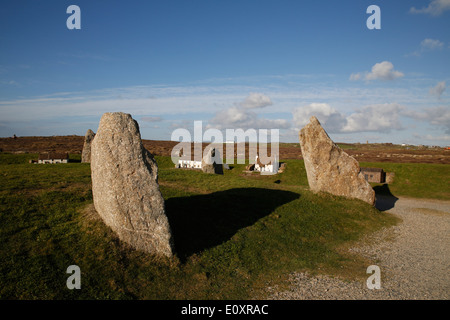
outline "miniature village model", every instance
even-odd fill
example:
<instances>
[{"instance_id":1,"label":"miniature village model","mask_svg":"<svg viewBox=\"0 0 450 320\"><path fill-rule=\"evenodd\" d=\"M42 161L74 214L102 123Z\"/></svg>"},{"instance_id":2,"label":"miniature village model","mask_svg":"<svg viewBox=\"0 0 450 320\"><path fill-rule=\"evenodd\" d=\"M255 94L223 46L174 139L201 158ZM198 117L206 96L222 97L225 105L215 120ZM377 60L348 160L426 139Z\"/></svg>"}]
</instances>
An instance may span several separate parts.
<instances>
[{"instance_id":1,"label":"miniature village model","mask_svg":"<svg viewBox=\"0 0 450 320\"><path fill-rule=\"evenodd\" d=\"M227 170L231 168L226 164L222 164L220 160L216 160L218 159L217 152L219 156L218 149L212 148L210 152L212 152L212 156L207 154L203 160L203 161L188 160L184 159L179 159L177 164L175 164L175 168L188 169L193 169L202 170L203 172L207 172L206 167L205 158L210 158L211 165L220 166ZM281 167L276 155L268 164L262 163L258 155L255 156L255 162L246 167L246 171L260 172L260 174L265 175L275 174L279 173L281 168L284 169L285 165Z\"/></svg>"},{"instance_id":2,"label":"miniature village model","mask_svg":"<svg viewBox=\"0 0 450 320\"><path fill-rule=\"evenodd\" d=\"M40 153L37 162L38 164L49 164L64 163L68 163L69 159L69 157L68 153L53 153L49 152L51 153ZM36 162L32 161L35 163L37 163Z\"/></svg>"}]
</instances>

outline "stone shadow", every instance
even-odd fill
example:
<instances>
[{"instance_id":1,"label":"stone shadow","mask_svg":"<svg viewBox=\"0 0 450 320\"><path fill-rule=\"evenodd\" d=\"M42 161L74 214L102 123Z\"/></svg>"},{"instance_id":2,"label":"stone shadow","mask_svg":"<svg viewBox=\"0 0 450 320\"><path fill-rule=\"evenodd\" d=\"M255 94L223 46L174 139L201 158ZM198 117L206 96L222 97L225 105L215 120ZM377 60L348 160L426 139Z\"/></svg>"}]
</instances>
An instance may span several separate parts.
<instances>
[{"instance_id":1,"label":"stone shadow","mask_svg":"<svg viewBox=\"0 0 450 320\"><path fill-rule=\"evenodd\" d=\"M378 210L382 211L386 211L393 208L398 198L393 195L390 190L388 184L384 184L382 185L373 187L374 190L376 194L376 202L375 206Z\"/></svg>"},{"instance_id":2,"label":"stone shadow","mask_svg":"<svg viewBox=\"0 0 450 320\"><path fill-rule=\"evenodd\" d=\"M299 194L288 191L257 188L236 188L209 194L166 199L166 211L172 231L174 239L175 250L182 261L191 255L220 244L228 240L239 230L253 224L261 218L268 215L278 207L299 198Z\"/></svg>"}]
</instances>

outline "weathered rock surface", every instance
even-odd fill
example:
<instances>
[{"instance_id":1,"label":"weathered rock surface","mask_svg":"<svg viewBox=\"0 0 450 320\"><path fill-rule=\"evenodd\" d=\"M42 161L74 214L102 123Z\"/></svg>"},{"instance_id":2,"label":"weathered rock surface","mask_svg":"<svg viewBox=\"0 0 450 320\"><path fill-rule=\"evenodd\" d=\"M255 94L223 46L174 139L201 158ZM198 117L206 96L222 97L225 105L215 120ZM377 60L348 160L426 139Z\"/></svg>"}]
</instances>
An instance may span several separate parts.
<instances>
[{"instance_id":1,"label":"weathered rock surface","mask_svg":"<svg viewBox=\"0 0 450 320\"><path fill-rule=\"evenodd\" d=\"M317 118L313 116L305 127L301 129L299 137L310 189L315 192L324 191L336 195L359 199L364 201L372 205L375 203L375 193L373 189L361 173L358 161L351 157L334 143L322 127Z\"/></svg>"},{"instance_id":2,"label":"weathered rock surface","mask_svg":"<svg viewBox=\"0 0 450 320\"><path fill-rule=\"evenodd\" d=\"M91 143L95 136L95 133L90 129L88 129L85 136L83 148L82 153L81 162L84 163L90 163L91 153Z\"/></svg>"},{"instance_id":3,"label":"weathered rock surface","mask_svg":"<svg viewBox=\"0 0 450 320\"><path fill-rule=\"evenodd\" d=\"M247 165L245 169L247 171L254 171L255 165L256 164L252 163L248 165Z\"/></svg>"},{"instance_id":4,"label":"weathered rock surface","mask_svg":"<svg viewBox=\"0 0 450 320\"><path fill-rule=\"evenodd\" d=\"M223 174L223 168L222 159L219 151L215 148L209 148L211 149L204 151L206 152L203 158L202 159L202 171L205 173L219 174Z\"/></svg>"},{"instance_id":5,"label":"weathered rock surface","mask_svg":"<svg viewBox=\"0 0 450 320\"><path fill-rule=\"evenodd\" d=\"M386 183L388 184L392 184L394 181L395 176L395 172L387 172L386 175Z\"/></svg>"},{"instance_id":6,"label":"weathered rock surface","mask_svg":"<svg viewBox=\"0 0 450 320\"><path fill-rule=\"evenodd\" d=\"M97 134L91 145L91 167L93 199L95 208L104 221L121 239L139 250L169 257L173 255L173 241L169 224L165 211L165 204L158 185L158 167L152 155L143 147L137 122L129 114L119 113L105 113L101 118Z\"/></svg>"}]
</instances>

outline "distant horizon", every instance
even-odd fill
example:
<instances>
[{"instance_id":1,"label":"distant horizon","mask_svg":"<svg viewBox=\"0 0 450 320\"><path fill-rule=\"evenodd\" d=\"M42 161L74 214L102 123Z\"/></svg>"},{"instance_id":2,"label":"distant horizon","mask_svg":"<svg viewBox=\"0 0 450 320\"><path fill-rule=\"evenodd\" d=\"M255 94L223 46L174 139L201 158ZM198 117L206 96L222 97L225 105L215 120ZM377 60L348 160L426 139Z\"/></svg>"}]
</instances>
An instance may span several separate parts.
<instances>
[{"instance_id":1,"label":"distant horizon","mask_svg":"<svg viewBox=\"0 0 450 320\"><path fill-rule=\"evenodd\" d=\"M336 144L378 144L376 145L383 144L390 144L395 145L402 146L403 144L407 146L420 146L422 145L428 147L433 147L435 146L443 148L450 146L450 144L443 146L435 145L429 144L431 145L415 144L396 143L390 142L361 142L354 142L332 141ZM50 137L69 137L73 136L83 138L85 135L71 134L65 135L31 135L21 136L15 135L19 138ZM141 137L142 140L151 141L179 142L182 141L159 139L153 139L145 138ZM279 144L300 144L300 142L294 142L280 141ZM202 141L201 143L207 144L214 143L210 141ZM2 135L1 139L13 138L13 136L6 137ZM265 143L254 142L250 142L246 141L245 143L250 143L263 144ZM199 143L201 142L188 141L184 141L191 143ZM223 143L224 144L228 143L225 140ZM268 144L272 144L269 141ZM236 140L234 143L237 144ZM238 142L241 143L243 142Z\"/></svg>"}]
</instances>

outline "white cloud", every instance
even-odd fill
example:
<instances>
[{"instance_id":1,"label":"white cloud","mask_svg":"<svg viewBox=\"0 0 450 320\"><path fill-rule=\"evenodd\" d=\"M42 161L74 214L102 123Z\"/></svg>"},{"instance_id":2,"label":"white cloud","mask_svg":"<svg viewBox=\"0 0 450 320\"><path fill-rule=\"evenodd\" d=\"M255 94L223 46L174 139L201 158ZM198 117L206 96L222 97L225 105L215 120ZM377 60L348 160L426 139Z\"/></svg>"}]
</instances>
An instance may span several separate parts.
<instances>
[{"instance_id":1,"label":"white cloud","mask_svg":"<svg viewBox=\"0 0 450 320\"><path fill-rule=\"evenodd\" d=\"M287 132L289 125L294 128L293 115L288 115L300 106L308 106L317 102L327 103L332 110L327 114L325 108L323 112L327 119L326 129L340 132L347 139L354 141L365 141L367 134L362 133L342 132L351 114L363 113L360 106L371 105L381 105L387 102L394 101L426 116L429 107L441 107L443 103L429 95L430 84L429 79L416 78L413 74L397 86L355 86L351 83L327 84L330 79L326 77L308 78L290 76L286 79L271 78L263 83L254 79L234 79L229 82L222 81L175 86L165 85L139 86L75 92L63 92L24 99L5 100L0 99L0 136L21 135L85 134L87 128L95 129L101 115L105 112L120 111L130 113L139 123L141 117L160 117L164 120L160 122L142 122L142 136L146 138L170 139L171 130L170 123L178 123L183 120L192 126L194 120L203 120L205 124L208 119L217 118L217 122L229 126L219 118L219 113L232 107L236 108L224 113L224 118L230 117L229 123L235 128L240 121L242 127L269 128L281 128L280 135ZM444 133L445 123L437 115L432 119L424 118L417 122L417 127L389 134L380 134L386 141L403 140L416 132L422 135L429 133L430 128L438 130L433 135L438 136ZM262 92L271 99L274 105L258 108L244 108L244 101L259 101L248 97L250 92ZM412 120L402 111L399 120L407 126ZM159 130L145 131L152 125L161 125ZM260 98L261 104L247 104L260 107L268 99ZM298 133L293 132L292 141L298 141ZM7 124L8 128L1 127L1 123ZM447 98L445 90L441 99ZM433 85L445 79L437 79ZM356 125L347 129L359 129ZM372 128L384 127L371 125Z\"/></svg>"},{"instance_id":2,"label":"white cloud","mask_svg":"<svg viewBox=\"0 0 450 320\"><path fill-rule=\"evenodd\" d=\"M359 73L352 73L350 76L350 80L352 81L356 81L361 79L361 74Z\"/></svg>"},{"instance_id":3,"label":"white cloud","mask_svg":"<svg viewBox=\"0 0 450 320\"><path fill-rule=\"evenodd\" d=\"M443 106L439 107L429 108L427 111L427 118L430 122L432 124L437 126L442 127L445 129L445 133L450 134L450 106Z\"/></svg>"},{"instance_id":4,"label":"white cloud","mask_svg":"<svg viewBox=\"0 0 450 320\"><path fill-rule=\"evenodd\" d=\"M243 101L233 106L221 111L217 112L214 118L210 120L208 126L209 128L224 129L236 129L240 128L245 130L250 128L257 129L285 129L290 127L289 121L282 119L269 119L259 118L257 113L251 111L251 109L262 108L273 104L272 103L269 97L262 94L252 93Z\"/></svg>"},{"instance_id":5,"label":"white cloud","mask_svg":"<svg viewBox=\"0 0 450 320\"><path fill-rule=\"evenodd\" d=\"M437 39L425 38L427 39L422 40L420 44L420 49L415 51L410 54L405 55L408 56L415 56L419 57L422 53L432 51L439 50L443 49L444 45L444 43Z\"/></svg>"},{"instance_id":6,"label":"white cloud","mask_svg":"<svg viewBox=\"0 0 450 320\"><path fill-rule=\"evenodd\" d=\"M397 130L403 129L401 124L399 118L404 107L396 103L382 104L365 106L347 116L341 113L327 104L323 103L314 103L294 110L293 115L294 122L297 126L301 127L305 125L309 122L309 118L313 115L317 117L327 132L334 133L374 132L389 132L394 129Z\"/></svg>"},{"instance_id":7,"label":"white cloud","mask_svg":"<svg viewBox=\"0 0 450 320\"><path fill-rule=\"evenodd\" d=\"M440 99L441 96L444 91L445 91L446 87L446 83L445 81L441 81L434 87L430 88L429 93L434 96L435 96Z\"/></svg>"},{"instance_id":8,"label":"white cloud","mask_svg":"<svg viewBox=\"0 0 450 320\"><path fill-rule=\"evenodd\" d=\"M450 10L450 0L432 0L428 6L420 9L415 9L417 8L413 7L410 9L410 13L421 14L429 14L433 16L437 16L441 15L444 11Z\"/></svg>"},{"instance_id":9,"label":"white cloud","mask_svg":"<svg viewBox=\"0 0 450 320\"><path fill-rule=\"evenodd\" d=\"M418 136L421 138L430 141L450 141L450 135L435 136L428 134L424 136Z\"/></svg>"},{"instance_id":10,"label":"white cloud","mask_svg":"<svg viewBox=\"0 0 450 320\"><path fill-rule=\"evenodd\" d=\"M204 85L178 86L162 85L113 88L75 92L63 92L13 100L0 99L0 119L7 121L32 121L84 116L99 117L105 112L119 111L126 112L138 117L150 115L163 117L164 119L181 118L188 114L204 114L213 115L219 111L232 106L240 107L249 92L263 92L276 102L276 107L269 107L249 110L265 113L277 112L290 113L294 108L319 101L327 103L341 111L349 112L358 106L365 105L369 101L373 104L397 101L407 105L418 105L429 106L428 85L421 82L417 85L393 88L388 86L371 88L354 87L343 85L338 88L320 82L324 79L313 81L307 79L290 77L288 82L284 81L256 85L238 78L233 85L214 84Z\"/></svg>"},{"instance_id":11,"label":"white cloud","mask_svg":"<svg viewBox=\"0 0 450 320\"><path fill-rule=\"evenodd\" d=\"M426 121L435 126L440 127L444 129L446 134L450 134L450 106L440 106L428 108L422 112L404 112L403 114L414 119Z\"/></svg>"},{"instance_id":12,"label":"white cloud","mask_svg":"<svg viewBox=\"0 0 450 320\"><path fill-rule=\"evenodd\" d=\"M250 95L242 102L239 104L244 108L248 109L263 108L269 106L273 104L270 98L266 95L259 93L250 93Z\"/></svg>"},{"instance_id":13,"label":"white cloud","mask_svg":"<svg viewBox=\"0 0 450 320\"><path fill-rule=\"evenodd\" d=\"M365 79L368 80L393 80L404 76L405 75L401 72L394 70L394 67L392 63L388 61L384 61L380 63L376 63L372 68L371 72L366 75Z\"/></svg>"},{"instance_id":14,"label":"white cloud","mask_svg":"<svg viewBox=\"0 0 450 320\"><path fill-rule=\"evenodd\" d=\"M442 49L444 45L444 43L437 39L425 38L421 43L421 49L424 50L431 50Z\"/></svg>"},{"instance_id":15,"label":"white cloud","mask_svg":"<svg viewBox=\"0 0 450 320\"><path fill-rule=\"evenodd\" d=\"M250 90L244 86L237 88L224 86L220 87L191 87L147 86L135 86L137 87L115 88L82 92L65 92L26 99L0 100L0 118L10 121L46 120L57 117L100 116L106 112L123 111L139 117L149 115L156 117L166 115L182 115L188 113L212 113L226 105L231 105L242 96L241 91Z\"/></svg>"},{"instance_id":16,"label":"white cloud","mask_svg":"<svg viewBox=\"0 0 450 320\"><path fill-rule=\"evenodd\" d=\"M347 117L347 124L342 128L342 132L366 132L370 131L383 132L389 132L394 129L397 130L403 129L399 119L401 113L404 109L404 107L395 103L387 103L385 104L381 104L365 106Z\"/></svg>"},{"instance_id":17,"label":"white cloud","mask_svg":"<svg viewBox=\"0 0 450 320\"><path fill-rule=\"evenodd\" d=\"M393 64L388 61L382 61L384 62L377 63L373 66L370 72L365 73L364 79L368 81L375 80L392 80L403 77L404 75L402 72L395 70ZM351 73L350 80L354 81L362 79L363 74L359 73Z\"/></svg>"},{"instance_id":18,"label":"white cloud","mask_svg":"<svg viewBox=\"0 0 450 320\"><path fill-rule=\"evenodd\" d=\"M330 104L323 103L310 103L312 104L302 107L296 108L293 112L293 118L294 124L300 128L307 124L311 116L316 116L327 132L335 133L336 132L340 132L345 125L347 121L344 116L329 105Z\"/></svg>"}]
</instances>

